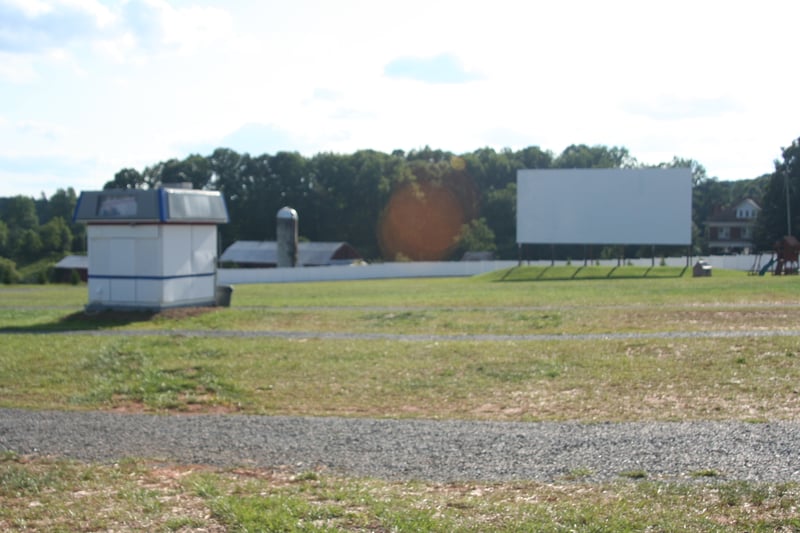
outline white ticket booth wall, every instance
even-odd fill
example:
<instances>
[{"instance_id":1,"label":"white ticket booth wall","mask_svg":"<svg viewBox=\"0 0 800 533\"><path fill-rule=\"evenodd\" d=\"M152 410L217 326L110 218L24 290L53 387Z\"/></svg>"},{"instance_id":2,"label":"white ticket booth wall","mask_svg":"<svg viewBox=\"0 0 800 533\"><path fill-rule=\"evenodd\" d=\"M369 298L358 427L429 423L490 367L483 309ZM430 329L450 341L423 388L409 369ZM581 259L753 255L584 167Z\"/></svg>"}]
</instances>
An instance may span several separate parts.
<instances>
[{"instance_id":1,"label":"white ticket booth wall","mask_svg":"<svg viewBox=\"0 0 800 533\"><path fill-rule=\"evenodd\" d=\"M224 199L219 192L164 188L149 190L113 190L81 193L73 219L87 223L88 273L88 309L129 309L158 310L172 307L213 305L215 301L217 257L217 225L229 221Z\"/></svg>"}]
</instances>

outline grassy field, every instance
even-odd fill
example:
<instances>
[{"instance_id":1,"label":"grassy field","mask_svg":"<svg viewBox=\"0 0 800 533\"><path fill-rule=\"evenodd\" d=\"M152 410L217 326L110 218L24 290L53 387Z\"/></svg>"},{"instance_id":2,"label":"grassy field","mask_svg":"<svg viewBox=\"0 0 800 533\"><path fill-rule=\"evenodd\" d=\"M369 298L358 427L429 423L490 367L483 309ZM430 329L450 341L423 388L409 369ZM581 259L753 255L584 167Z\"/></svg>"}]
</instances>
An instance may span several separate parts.
<instances>
[{"instance_id":1,"label":"grassy field","mask_svg":"<svg viewBox=\"0 0 800 533\"><path fill-rule=\"evenodd\" d=\"M310 471L292 475L278 471L235 469L223 471L197 466L174 466L130 460L111 465L90 465L54 459L29 459L8 454L0 458L0 524L4 531L187 531L292 532L307 531L444 532L563 532L701 531L706 532L742 531L757 532L798 531L800 491L797 485L702 481L694 484L665 484L637 478L635 474L612 483L590 484L580 482L580 472L560 483L547 484L522 482L502 484L465 483L441 484L417 482L395 483L371 479L344 479Z\"/></svg>"},{"instance_id":2,"label":"grassy field","mask_svg":"<svg viewBox=\"0 0 800 533\"><path fill-rule=\"evenodd\" d=\"M83 314L86 287L36 286L0 289L0 331L5 332L0 350L0 406L69 409L122 409L153 412L221 410L241 413L487 419L531 421L746 420L796 419L800 411L798 337L791 336L754 337L750 332L793 331L800 322L800 286L795 278L753 277L735 273L708 278L668 276L652 278L615 269L624 279L571 280L575 268L561 267L561 280L540 281L543 269L517 269L469 279L431 279L237 286L231 307L149 313ZM259 332L262 336L214 337L210 333ZM722 334L748 333L732 337L691 337L711 332ZM131 331L162 333L158 335L121 336ZM71 335L43 335L38 333L66 331ZM204 336L185 336L187 330Z\"/></svg>"},{"instance_id":3,"label":"grassy field","mask_svg":"<svg viewBox=\"0 0 800 533\"><path fill-rule=\"evenodd\" d=\"M39 409L98 409L162 413L230 412L235 413L536 421L736 420L750 422L799 419L800 408L800 337L792 336L800 319L799 279L718 271L710 278L695 278L672 268L524 267L467 279L428 279L235 286L232 307L159 313L85 315L86 286L13 286L0 289L0 406ZM393 531L636 531L644 530L749 531L800 530L798 486L728 482L711 472L698 474L698 484L673 485L647 480L645 475L622 476L618 482L597 485L581 481L581 471L555 484L461 484L397 483L332 477L323 472L285 473L154 465L135 458L119 465L86 465L52 459L20 457L8 451L0 460L0 529L68 531L76 530ZM185 335L186 331L219 333L224 337ZM752 333L782 331L787 336L756 336Z\"/></svg>"}]
</instances>

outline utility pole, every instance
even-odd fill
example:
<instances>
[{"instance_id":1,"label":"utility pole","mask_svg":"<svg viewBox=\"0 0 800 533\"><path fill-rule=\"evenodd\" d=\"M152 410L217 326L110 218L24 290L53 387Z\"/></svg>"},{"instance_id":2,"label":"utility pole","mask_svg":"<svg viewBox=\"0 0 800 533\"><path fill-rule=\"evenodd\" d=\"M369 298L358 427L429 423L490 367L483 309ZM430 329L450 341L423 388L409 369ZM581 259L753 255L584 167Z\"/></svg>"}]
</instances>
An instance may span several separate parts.
<instances>
[{"instance_id":1,"label":"utility pole","mask_svg":"<svg viewBox=\"0 0 800 533\"><path fill-rule=\"evenodd\" d=\"M786 206L787 216L787 236L792 235L791 212L790 207L789 182L789 177L788 172L784 169L785 185Z\"/></svg>"}]
</instances>

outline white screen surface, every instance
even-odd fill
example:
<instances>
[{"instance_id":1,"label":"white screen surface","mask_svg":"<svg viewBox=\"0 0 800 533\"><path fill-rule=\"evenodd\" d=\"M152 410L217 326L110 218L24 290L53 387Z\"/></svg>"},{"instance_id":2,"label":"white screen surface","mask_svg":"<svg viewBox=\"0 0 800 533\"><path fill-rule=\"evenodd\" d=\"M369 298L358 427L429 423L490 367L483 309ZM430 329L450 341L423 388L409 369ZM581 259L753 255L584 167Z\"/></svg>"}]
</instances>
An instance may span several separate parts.
<instances>
[{"instance_id":1,"label":"white screen surface","mask_svg":"<svg viewBox=\"0 0 800 533\"><path fill-rule=\"evenodd\" d=\"M691 245L692 176L689 168L665 169L569 169L517 170L517 242L532 244L598 244Z\"/></svg>"}]
</instances>

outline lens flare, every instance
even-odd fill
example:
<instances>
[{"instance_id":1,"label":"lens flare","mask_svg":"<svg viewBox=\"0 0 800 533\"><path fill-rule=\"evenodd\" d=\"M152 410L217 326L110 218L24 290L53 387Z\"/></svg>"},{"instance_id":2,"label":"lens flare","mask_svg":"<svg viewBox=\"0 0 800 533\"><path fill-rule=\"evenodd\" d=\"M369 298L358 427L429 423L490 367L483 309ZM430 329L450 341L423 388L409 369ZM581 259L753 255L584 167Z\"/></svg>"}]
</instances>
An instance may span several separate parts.
<instances>
[{"instance_id":1,"label":"lens flare","mask_svg":"<svg viewBox=\"0 0 800 533\"><path fill-rule=\"evenodd\" d=\"M467 222L465 211L458 197L450 188L430 182L417 182L404 185L393 193L384 211L379 228L379 239L384 257L391 260L405 259L417 261L436 261L445 259L454 247L462 225Z\"/></svg>"}]
</instances>

